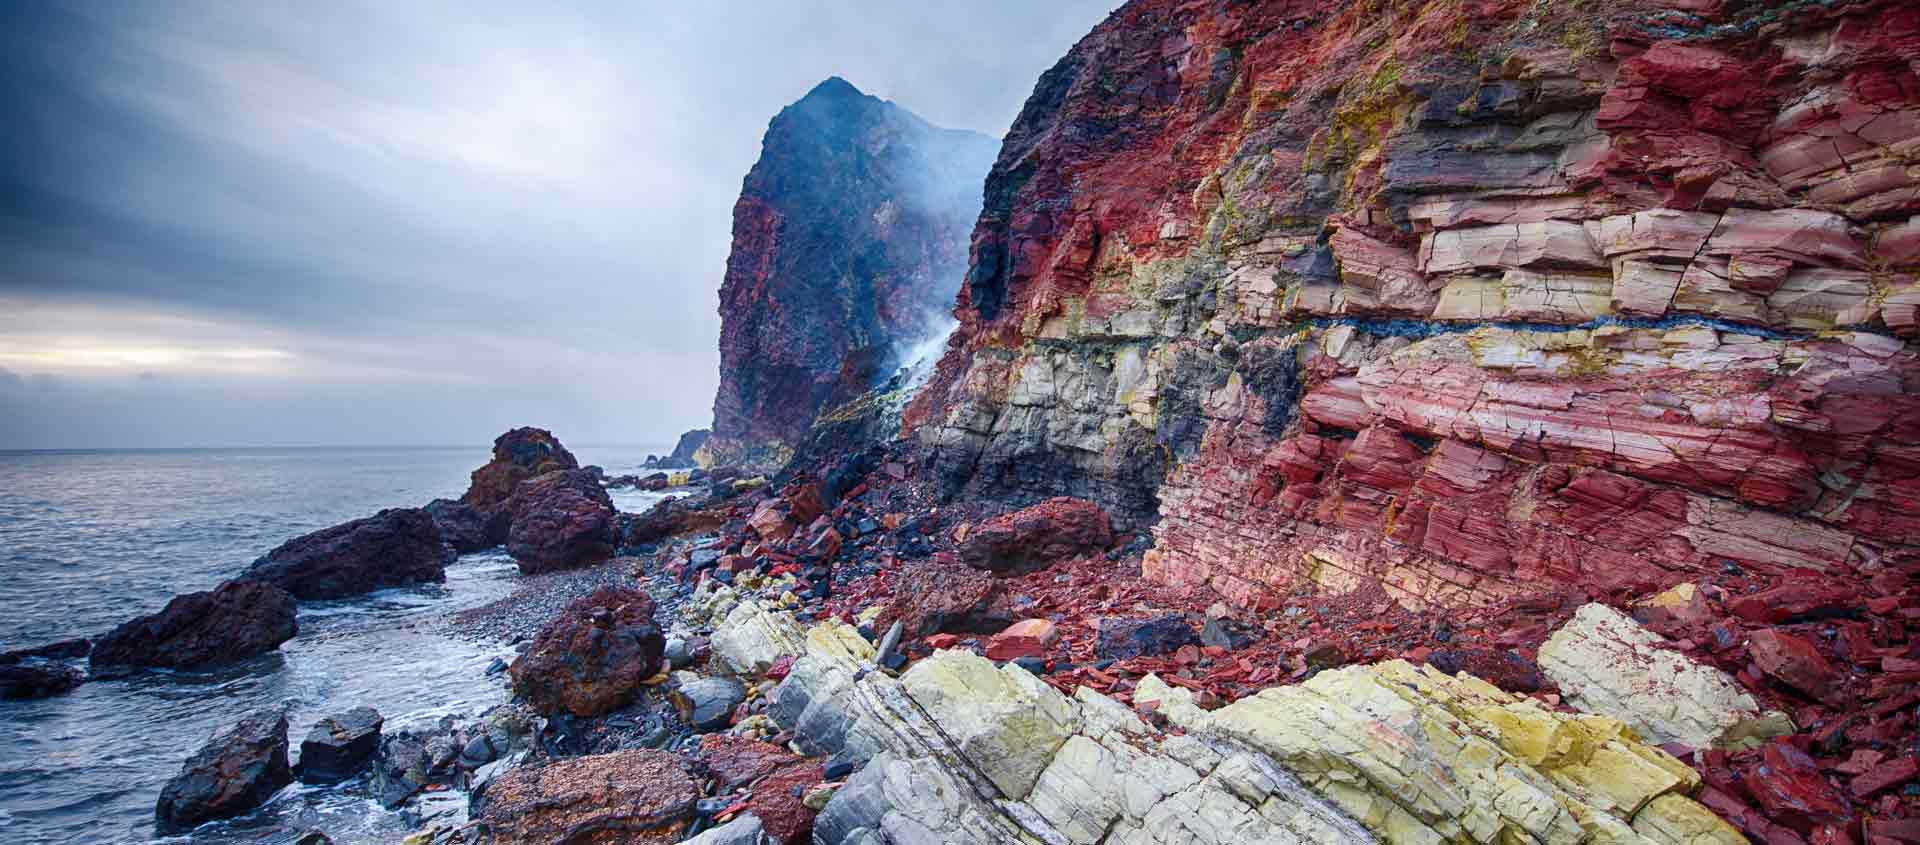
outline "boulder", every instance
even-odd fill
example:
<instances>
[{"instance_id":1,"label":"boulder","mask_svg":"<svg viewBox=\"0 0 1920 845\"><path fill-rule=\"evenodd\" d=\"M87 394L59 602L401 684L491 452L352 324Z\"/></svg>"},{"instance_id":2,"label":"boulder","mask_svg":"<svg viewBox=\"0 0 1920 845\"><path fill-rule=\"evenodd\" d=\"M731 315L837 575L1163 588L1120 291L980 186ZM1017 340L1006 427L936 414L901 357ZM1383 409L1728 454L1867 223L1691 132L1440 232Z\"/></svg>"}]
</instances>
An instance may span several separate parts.
<instances>
[{"instance_id":1,"label":"boulder","mask_svg":"<svg viewBox=\"0 0 1920 845\"><path fill-rule=\"evenodd\" d=\"M722 730L729 726L734 710L746 697L746 690L739 680L726 677L706 677L676 686L671 699L683 719L698 733Z\"/></svg>"},{"instance_id":2,"label":"boulder","mask_svg":"<svg viewBox=\"0 0 1920 845\"><path fill-rule=\"evenodd\" d=\"M1463 672L1486 681L1503 690L1511 692L1528 693L1540 690L1544 684L1538 663L1512 650L1503 651L1485 648L1452 648L1438 650L1427 656L1427 664L1449 675L1455 675Z\"/></svg>"},{"instance_id":3,"label":"boulder","mask_svg":"<svg viewBox=\"0 0 1920 845\"><path fill-rule=\"evenodd\" d=\"M472 473L470 487L461 500L487 514L496 513L504 507L520 482L554 471L580 468L577 460L548 430L524 427L507 431L494 440L491 461Z\"/></svg>"},{"instance_id":4,"label":"boulder","mask_svg":"<svg viewBox=\"0 0 1920 845\"><path fill-rule=\"evenodd\" d=\"M1094 503L1068 497L1056 497L985 521L971 530L959 548L960 558L969 565L1000 574L1028 572L1043 569L1057 561L1105 551L1114 541L1107 513Z\"/></svg>"},{"instance_id":5,"label":"boulder","mask_svg":"<svg viewBox=\"0 0 1920 845\"><path fill-rule=\"evenodd\" d=\"M311 728L302 743L298 771L299 779L304 782L321 784L338 782L356 775L379 748L383 718L374 708L362 706L345 713L323 719Z\"/></svg>"},{"instance_id":6,"label":"boulder","mask_svg":"<svg viewBox=\"0 0 1920 845\"><path fill-rule=\"evenodd\" d=\"M164 785L156 806L157 827L162 834L183 832L208 821L239 816L260 806L293 780L288 761L288 725L284 715L256 712L216 736L183 764L181 772Z\"/></svg>"},{"instance_id":7,"label":"boulder","mask_svg":"<svg viewBox=\"0 0 1920 845\"><path fill-rule=\"evenodd\" d=\"M559 470L522 482L506 504L512 520L506 548L526 574L582 567L606 561L613 554L616 537L616 513L602 485L584 470Z\"/></svg>"},{"instance_id":8,"label":"boulder","mask_svg":"<svg viewBox=\"0 0 1920 845\"><path fill-rule=\"evenodd\" d=\"M40 659L30 659L14 663L0 664L0 699L17 700L44 698L69 692L85 681L85 674L78 669L58 662Z\"/></svg>"},{"instance_id":9,"label":"boulder","mask_svg":"<svg viewBox=\"0 0 1920 845\"><path fill-rule=\"evenodd\" d=\"M700 786L679 756L657 750L628 750L613 753L563 759L543 765L514 767L489 783L480 798L478 817L490 833L492 845L666 845L680 841L701 796Z\"/></svg>"},{"instance_id":10,"label":"boulder","mask_svg":"<svg viewBox=\"0 0 1920 845\"><path fill-rule=\"evenodd\" d=\"M159 612L127 621L96 641L90 656L93 667L122 666L178 668L199 668L246 659L273 650L298 632L294 596L277 587L258 581L239 579L226 582L214 590L176 596Z\"/></svg>"},{"instance_id":11,"label":"boulder","mask_svg":"<svg viewBox=\"0 0 1920 845\"><path fill-rule=\"evenodd\" d=\"M961 564L950 555L942 554L921 565L906 568L900 573L892 598L875 624L885 626L896 620L904 622L906 635L917 638L943 633L966 634L991 634L1004 628L1013 621L1011 604L999 579Z\"/></svg>"},{"instance_id":12,"label":"boulder","mask_svg":"<svg viewBox=\"0 0 1920 845\"><path fill-rule=\"evenodd\" d=\"M804 797L824 778L824 769L820 761L803 758L780 746L736 736L710 734L701 738L700 755L716 785L716 792L725 793L744 788L751 790L746 799L745 817L755 819L770 841L782 845L800 845L809 841L816 809L805 804Z\"/></svg>"},{"instance_id":13,"label":"boulder","mask_svg":"<svg viewBox=\"0 0 1920 845\"><path fill-rule=\"evenodd\" d=\"M715 626L710 642L714 662L721 671L747 676L763 675L782 658L797 657L804 653L805 630L794 620L791 613L773 610L750 598L734 605L721 622Z\"/></svg>"},{"instance_id":14,"label":"boulder","mask_svg":"<svg viewBox=\"0 0 1920 845\"><path fill-rule=\"evenodd\" d=\"M440 533L443 541L455 554L465 554L480 551L500 545L506 541L510 524L510 517L504 509L490 515L460 500L436 499L423 508L429 513Z\"/></svg>"},{"instance_id":15,"label":"boulder","mask_svg":"<svg viewBox=\"0 0 1920 845\"><path fill-rule=\"evenodd\" d=\"M1157 616L1136 618L1104 617L1097 622L1096 654L1103 659L1124 660L1145 655L1156 655L1170 653L1185 645L1199 643L1198 637L1182 614L1163 614Z\"/></svg>"},{"instance_id":16,"label":"boulder","mask_svg":"<svg viewBox=\"0 0 1920 845\"><path fill-rule=\"evenodd\" d=\"M279 586L301 600L331 599L359 595L381 588L445 580L445 566L451 559L432 514L422 508L384 509L376 515L344 523L290 540L253 563L245 577Z\"/></svg>"},{"instance_id":17,"label":"boulder","mask_svg":"<svg viewBox=\"0 0 1920 845\"><path fill-rule=\"evenodd\" d=\"M509 669L515 692L546 716L564 713L585 717L601 715L628 704L646 680L660 672L665 639L654 620L655 604L647 593L605 585L575 601L542 629L528 650L513 661Z\"/></svg>"},{"instance_id":18,"label":"boulder","mask_svg":"<svg viewBox=\"0 0 1920 845\"><path fill-rule=\"evenodd\" d=\"M1539 648L1539 668L1559 687L1567 702L1585 711L1620 719L1652 743L1678 743L1694 748L1750 748L1769 737L1793 731L1783 714L1763 713L1755 699L1721 671L1694 662L1666 646L1666 640L1610 607L1596 603L1583 606Z\"/></svg>"}]
</instances>

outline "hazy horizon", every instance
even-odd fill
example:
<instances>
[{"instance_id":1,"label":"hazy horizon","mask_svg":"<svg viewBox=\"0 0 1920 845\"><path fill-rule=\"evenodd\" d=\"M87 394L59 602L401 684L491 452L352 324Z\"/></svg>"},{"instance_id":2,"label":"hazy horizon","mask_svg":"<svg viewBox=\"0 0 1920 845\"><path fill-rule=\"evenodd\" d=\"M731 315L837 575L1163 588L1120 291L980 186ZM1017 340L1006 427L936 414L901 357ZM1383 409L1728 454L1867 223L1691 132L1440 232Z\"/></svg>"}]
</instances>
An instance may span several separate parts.
<instances>
[{"instance_id":1,"label":"hazy horizon","mask_svg":"<svg viewBox=\"0 0 1920 845\"><path fill-rule=\"evenodd\" d=\"M207 3L30 4L2 10L6 101L19 118L0 155L0 450L481 445L518 424L550 428L568 444L670 445L682 430L707 426L717 377L717 296L730 240L731 209L771 116L832 75L940 125L1001 137L1039 76L1118 2L1080 0L1038 8L1006 1L954 10L845 2L806 8L649 10L602 2L565 9L374 4L225 6Z\"/></svg>"}]
</instances>

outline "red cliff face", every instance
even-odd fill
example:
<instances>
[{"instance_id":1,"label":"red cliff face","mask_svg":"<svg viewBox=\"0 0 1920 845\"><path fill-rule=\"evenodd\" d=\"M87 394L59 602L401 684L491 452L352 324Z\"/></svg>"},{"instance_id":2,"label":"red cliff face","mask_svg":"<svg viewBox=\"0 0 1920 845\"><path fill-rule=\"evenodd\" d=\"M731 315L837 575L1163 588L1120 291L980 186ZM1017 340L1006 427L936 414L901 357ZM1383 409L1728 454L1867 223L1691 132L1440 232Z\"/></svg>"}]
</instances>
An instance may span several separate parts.
<instances>
[{"instance_id":1,"label":"red cliff face","mask_svg":"<svg viewBox=\"0 0 1920 845\"><path fill-rule=\"evenodd\" d=\"M720 296L722 364L710 453L720 461L778 466L823 409L860 395L898 368L905 348L941 330L966 264L966 234L979 208L980 181L995 149L994 140L975 133L939 129L834 77L771 120L760 160L746 178L734 215L733 246Z\"/></svg>"},{"instance_id":2,"label":"red cliff face","mask_svg":"<svg viewBox=\"0 0 1920 845\"><path fill-rule=\"evenodd\" d=\"M1353 3L1138 0L1116 12L1041 79L990 173L950 349L906 416L948 492L1020 505L1063 494L1099 501L1122 529L1153 528L1146 575L1169 584L1208 586L1245 605L1276 589L1381 585L1408 607L1473 605L1570 588L1627 596L1719 571L1857 577L1920 570L1920 366L1913 344L1920 296L1920 8L1908 3L1520 2Z\"/></svg>"}]
</instances>

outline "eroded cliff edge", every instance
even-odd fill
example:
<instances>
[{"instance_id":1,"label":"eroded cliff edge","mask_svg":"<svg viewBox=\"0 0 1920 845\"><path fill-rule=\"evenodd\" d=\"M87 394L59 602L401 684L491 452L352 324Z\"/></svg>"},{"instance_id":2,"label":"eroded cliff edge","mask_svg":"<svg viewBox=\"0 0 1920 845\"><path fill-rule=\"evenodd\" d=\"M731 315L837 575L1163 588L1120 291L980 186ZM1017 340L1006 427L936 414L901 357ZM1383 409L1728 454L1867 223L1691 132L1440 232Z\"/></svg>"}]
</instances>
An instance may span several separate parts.
<instances>
[{"instance_id":1,"label":"eroded cliff edge","mask_svg":"<svg viewBox=\"0 0 1920 845\"><path fill-rule=\"evenodd\" d=\"M733 244L720 294L722 379L714 403L713 436L706 448L714 461L778 468L822 410L862 394L897 369L907 348L944 331L957 286L967 263L967 235L979 210L979 185L998 144L980 133L938 128L893 104L862 93L837 76L822 83L770 121L759 160L747 176L734 211Z\"/></svg>"},{"instance_id":2,"label":"eroded cliff edge","mask_svg":"<svg viewBox=\"0 0 1920 845\"><path fill-rule=\"evenodd\" d=\"M1310 581L1336 590L1376 581L1409 606L1493 602L1570 585L1642 593L1724 567L1861 573L1914 565L1920 529L1920 363L1911 344L1919 262L1920 8L1892 2L1754 4L1593 2L1241 3L1140 0L1120 9L1042 78L991 170L951 347L906 416L948 494L1020 505L1059 493L1097 500L1127 529L1153 529L1146 574L1168 584L1204 584L1241 603Z\"/></svg>"}]
</instances>

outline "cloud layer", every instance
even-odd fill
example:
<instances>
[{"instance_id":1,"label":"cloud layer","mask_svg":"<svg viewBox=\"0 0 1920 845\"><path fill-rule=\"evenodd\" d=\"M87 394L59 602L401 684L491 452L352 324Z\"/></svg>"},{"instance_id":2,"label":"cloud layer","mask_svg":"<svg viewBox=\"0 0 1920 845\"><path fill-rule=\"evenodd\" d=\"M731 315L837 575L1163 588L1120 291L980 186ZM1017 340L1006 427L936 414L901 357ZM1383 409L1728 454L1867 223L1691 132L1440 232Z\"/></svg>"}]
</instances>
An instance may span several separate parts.
<instances>
[{"instance_id":1,"label":"cloud layer","mask_svg":"<svg viewBox=\"0 0 1920 845\"><path fill-rule=\"evenodd\" d=\"M1116 2L966 4L952 9L848 0L815 4L647 4L611 2L568 9L431 3L226 4L181 2L11 5L0 16L0 95L18 124L0 135L0 448L360 443L480 443L512 424L547 425L572 442L659 443L707 421L717 369L715 293L725 264L732 205L769 117L824 78L836 74L937 124L1001 135L1041 73Z\"/></svg>"}]
</instances>

